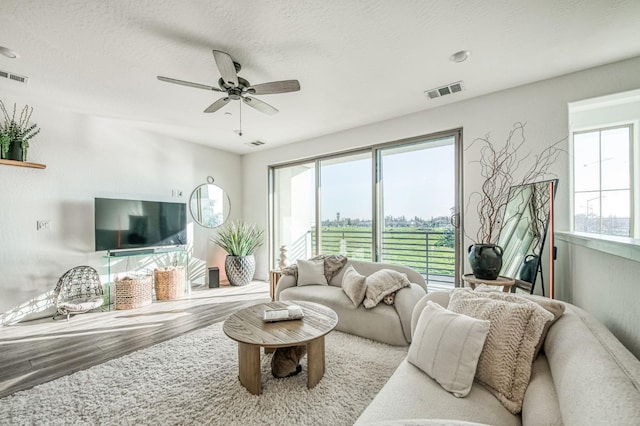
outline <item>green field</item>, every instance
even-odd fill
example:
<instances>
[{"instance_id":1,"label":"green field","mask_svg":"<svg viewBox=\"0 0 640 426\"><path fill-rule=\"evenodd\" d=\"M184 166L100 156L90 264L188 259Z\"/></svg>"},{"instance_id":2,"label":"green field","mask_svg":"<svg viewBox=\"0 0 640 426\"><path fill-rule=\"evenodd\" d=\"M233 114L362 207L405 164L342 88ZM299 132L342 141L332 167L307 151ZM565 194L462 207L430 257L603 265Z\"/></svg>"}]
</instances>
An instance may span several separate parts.
<instances>
[{"instance_id":1,"label":"green field","mask_svg":"<svg viewBox=\"0 0 640 426\"><path fill-rule=\"evenodd\" d=\"M453 231L446 228L426 229L407 227L398 227L385 230L382 237L382 257L380 261L390 263L408 265L424 275L437 275L454 276L455 260ZM364 260L372 260L372 231L370 227L323 227L321 233L321 253L343 254L350 258ZM315 232L311 232L312 246L315 246L316 237Z\"/></svg>"}]
</instances>

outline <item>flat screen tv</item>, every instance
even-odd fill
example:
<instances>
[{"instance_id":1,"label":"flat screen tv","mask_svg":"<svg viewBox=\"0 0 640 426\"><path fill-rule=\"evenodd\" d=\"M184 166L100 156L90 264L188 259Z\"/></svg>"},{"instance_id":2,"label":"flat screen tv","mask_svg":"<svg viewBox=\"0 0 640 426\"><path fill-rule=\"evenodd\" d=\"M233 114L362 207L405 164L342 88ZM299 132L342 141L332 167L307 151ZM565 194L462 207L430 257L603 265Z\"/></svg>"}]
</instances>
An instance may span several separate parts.
<instances>
[{"instance_id":1,"label":"flat screen tv","mask_svg":"<svg viewBox=\"0 0 640 426\"><path fill-rule=\"evenodd\" d=\"M187 237L186 226L187 220L185 203L164 202L136 200L101 198L95 198L95 251L109 250L133 250L151 247L183 245L187 243Z\"/></svg>"}]
</instances>

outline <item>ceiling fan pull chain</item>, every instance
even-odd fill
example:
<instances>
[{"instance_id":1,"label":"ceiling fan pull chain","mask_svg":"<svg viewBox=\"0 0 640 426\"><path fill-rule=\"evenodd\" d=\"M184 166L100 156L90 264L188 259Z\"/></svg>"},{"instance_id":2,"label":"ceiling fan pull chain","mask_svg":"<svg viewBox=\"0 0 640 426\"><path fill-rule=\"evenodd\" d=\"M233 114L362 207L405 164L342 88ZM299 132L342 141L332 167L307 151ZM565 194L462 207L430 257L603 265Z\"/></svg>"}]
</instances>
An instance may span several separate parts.
<instances>
[{"instance_id":1,"label":"ceiling fan pull chain","mask_svg":"<svg viewBox=\"0 0 640 426\"><path fill-rule=\"evenodd\" d=\"M239 135L241 138L242 134L242 102L239 102L239 126L240 124L239 131Z\"/></svg>"}]
</instances>

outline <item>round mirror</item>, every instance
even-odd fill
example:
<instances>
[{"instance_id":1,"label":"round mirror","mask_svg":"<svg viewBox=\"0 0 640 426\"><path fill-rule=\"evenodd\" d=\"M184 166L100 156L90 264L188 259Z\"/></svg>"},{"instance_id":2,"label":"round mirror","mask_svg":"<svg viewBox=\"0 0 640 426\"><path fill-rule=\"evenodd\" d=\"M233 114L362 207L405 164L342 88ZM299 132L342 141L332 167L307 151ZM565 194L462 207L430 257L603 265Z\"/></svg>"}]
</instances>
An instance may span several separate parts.
<instances>
[{"instance_id":1,"label":"round mirror","mask_svg":"<svg viewBox=\"0 0 640 426\"><path fill-rule=\"evenodd\" d=\"M209 228L214 228L223 224L228 218L230 211L230 201L228 196L222 188L212 183L212 178L210 183L202 184L195 188L190 197L189 205L191 214L193 218L199 225Z\"/></svg>"}]
</instances>

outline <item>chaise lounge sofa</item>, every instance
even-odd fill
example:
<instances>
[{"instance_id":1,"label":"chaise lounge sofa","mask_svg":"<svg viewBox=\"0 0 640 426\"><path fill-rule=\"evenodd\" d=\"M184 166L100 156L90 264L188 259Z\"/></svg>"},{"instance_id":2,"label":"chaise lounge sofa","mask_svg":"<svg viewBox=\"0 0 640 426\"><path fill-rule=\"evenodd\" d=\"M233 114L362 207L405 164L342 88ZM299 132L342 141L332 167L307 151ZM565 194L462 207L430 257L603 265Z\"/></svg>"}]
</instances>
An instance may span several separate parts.
<instances>
[{"instance_id":1,"label":"chaise lounge sofa","mask_svg":"<svg viewBox=\"0 0 640 426\"><path fill-rule=\"evenodd\" d=\"M299 286L295 275L282 275L276 286L275 295L275 300L299 300L320 303L333 309L338 314L338 321L337 330L396 346L407 346L411 341L411 320L414 307L426 293L427 287L424 278L414 270L404 266L353 260L348 260L338 273L329 280L327 285L309 285ZM343 276L351 265L360 275L369 276L384 269L390 269L405 274L410 284L396 291L393 306L382 303L368 310L361 304L356 307L343 290L342 286Z\"/></svg>"},{"instance_id":2,"label":"chaise lounge sofa","mask_svg":"<svg viewBox=\"0 0 640 426\"><path fill-rule=\"evenodd\" d=\"M389 380L357 420L355 425L466 425L471 424L508 425L638 425L640 421L640 362L604 326L583 310L570 304L564 303L564 313L548 330L543 348L533 363L530 379L525 391L520 413L514 415L484 386L474 381L467 396L458 398L443 389L440 384L406 359L401 364ZM424 297L415 307L412 323L413 331L428 300L445 307L449 305L451 292L434 292ZM504 369L510 369L512 365L504 365ZM418 343L417 336L413 345Z\"/></svg>"}]
</instances>

